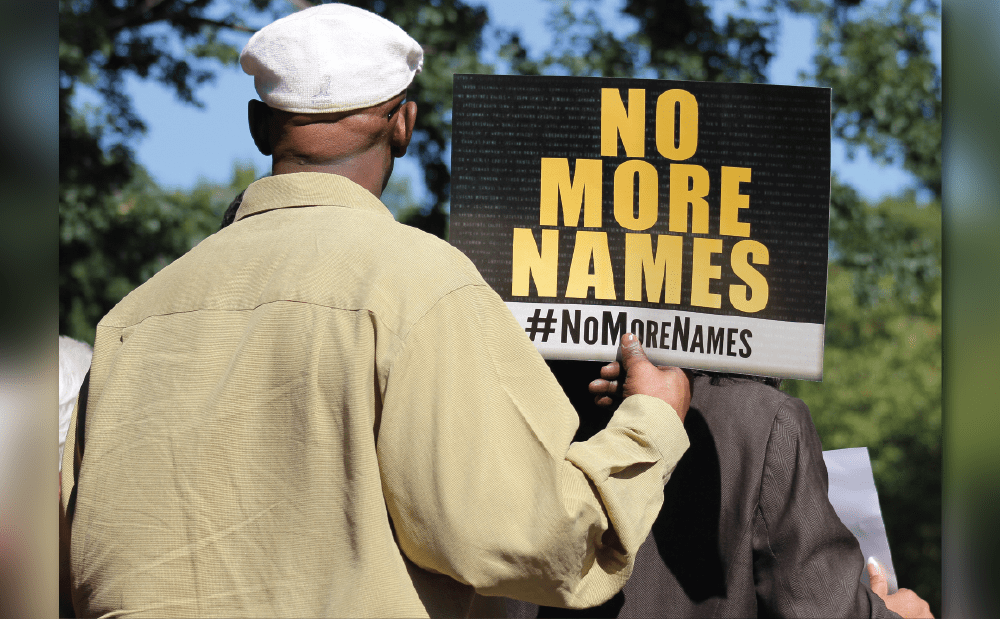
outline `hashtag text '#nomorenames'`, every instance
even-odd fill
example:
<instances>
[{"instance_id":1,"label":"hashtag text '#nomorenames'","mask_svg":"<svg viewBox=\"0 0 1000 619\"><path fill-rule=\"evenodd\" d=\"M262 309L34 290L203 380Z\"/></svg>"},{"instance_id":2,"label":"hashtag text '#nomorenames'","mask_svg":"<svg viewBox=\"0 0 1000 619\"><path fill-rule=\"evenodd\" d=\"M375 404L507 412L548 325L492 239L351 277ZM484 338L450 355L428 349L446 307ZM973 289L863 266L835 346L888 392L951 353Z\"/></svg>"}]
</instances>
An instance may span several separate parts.
<instances>
[{"instance_id":1,"label":"hashtag text '#nomorenames'","mask_svg":"<svg viewBox=\"0 0 1000 619\"><path fill-rule=\"evenodd\" d=\"M549 336L560 330L559 343L565 344L610 345L615 345L627 330L636 335L646 348L650 348L747 358L753 353L751 345L752 333L749 329L692 323L690 317L681 318L675 315L672 320L661 321L637 319L629 320L626 312L603 311L600 320L595 316L582 317L582 311L563 309L558 318L553 308L548 308L543 317L541 308L535 308L534 313L527 318L525 330L532 341L549 342Z\"/></svg>"}]
</instances>

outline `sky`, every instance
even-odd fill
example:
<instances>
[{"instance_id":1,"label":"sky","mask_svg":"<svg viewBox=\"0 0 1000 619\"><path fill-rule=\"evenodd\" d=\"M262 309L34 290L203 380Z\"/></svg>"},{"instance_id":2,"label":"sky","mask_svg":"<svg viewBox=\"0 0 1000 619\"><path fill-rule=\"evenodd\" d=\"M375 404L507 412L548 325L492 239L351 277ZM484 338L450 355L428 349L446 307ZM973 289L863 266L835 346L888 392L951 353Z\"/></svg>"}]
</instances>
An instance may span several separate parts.
<instances>
[{"instance_id":1,"label":"sky","mask_svg":"<svg viewBox=\"0 0 1000 619\"><path fill-rule=\"evenodd\" d=\"M147 122L148 133L134 145L138 160L161 186L172 188L191 188L200 180L224 183L229 181L235 162L251 162L260 173L269 171L270 161L256 150L247 129L246 108L248 100L257 98L251 77L236 66L219 69L216 81L197 90L197 97L206 104L202 109L178 102L170 91L155 83L132 79L126 85L141 118ZM882 167L860 150L851 162L843 144L834 140L832 151L832 168L839 177L856 188L863 197L873 201L915 185L913 177L899 167ZM814 50L815 28L810 19L786 15L781 22L777 51L768 68L768 78L773 84L810 85L798 79L799 72L808 69ZM548 36L545 24L550 3L533 0L482 0L489 11L491 25L519 30L527 47L536 55L548 45ZM606 27L620 34L629 32L630 24L619 17L616 8L622 0L609 0L600 4ZM416 157L408 156L397 163L396 173L419 179ZM712 5L719 18L733 1L725 0ZM230 39L241 48L250 35L233 35ZM410 183L418 199L422 198L422 184L415 180ZM933 45L940 66L940 38Z\"/></svg>"}]
</instances>

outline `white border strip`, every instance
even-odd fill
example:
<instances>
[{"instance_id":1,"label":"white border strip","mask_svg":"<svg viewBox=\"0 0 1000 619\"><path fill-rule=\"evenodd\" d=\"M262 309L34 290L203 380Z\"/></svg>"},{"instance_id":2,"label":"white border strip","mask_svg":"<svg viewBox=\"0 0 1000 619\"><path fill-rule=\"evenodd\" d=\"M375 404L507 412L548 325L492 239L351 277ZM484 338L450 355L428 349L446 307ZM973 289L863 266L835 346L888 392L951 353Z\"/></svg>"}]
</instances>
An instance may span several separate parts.
<instances>
[{"instance_id":1,"label":"white border strip","mask_svg":"<svg viewBox=\"0 0 1000 619\"><path fill-rule=\"evenodd\" d=\"M821 381L823 374L824 324L790 322L662 309L571 304L507 302L508 307L529 336L544 358L553 359L612 361L617 357L619 322L624 318L626 331L641 335L646 354L653 363L714 371ZM687 325L687 350L683 345L684 325ZM700 338L701 349L696 345Z\"/></svg>"}]
</instances>

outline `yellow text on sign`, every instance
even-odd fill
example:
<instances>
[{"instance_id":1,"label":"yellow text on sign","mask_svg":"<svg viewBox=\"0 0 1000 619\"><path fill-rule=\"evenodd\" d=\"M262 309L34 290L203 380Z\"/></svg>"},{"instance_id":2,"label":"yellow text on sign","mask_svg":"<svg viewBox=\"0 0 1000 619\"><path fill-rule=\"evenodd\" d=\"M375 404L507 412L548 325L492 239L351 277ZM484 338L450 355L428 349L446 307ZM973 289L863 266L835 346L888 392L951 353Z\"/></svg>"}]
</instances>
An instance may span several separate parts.
<instances>
[{"instance_id":1,"label":"yellow text on sign","mask_svg":"<svg viewBox=\"0 0 1000 619\"><path fill-rule=\"evenodd\" d=\"M587 230L570 231L574 236L574 246L565 290L558 290L557 274L559 269L559 229L541 229L540 245L531 228L515 228L513 232L513 259L512 296L529 296L532 281L538 297L586 298L592 288L595 299L617 300L615 269L610 253L607 233ZM625 238L624 277L624 300L670 304L680 304L684 236L626 233ZM760 242L745 240L735 244L730 254L729 269L744 283L730 286L728 297L733 307L747 313L758 312L767 305L768 286L765 278L752 265L768 265L768 251ZM717 308L722 307L722 295L710 292L711 281L721 279L722 267L715 256L723 252L722 239L695 237L693 241L690 306Z\"/></svg>"},{"instance_id":2,"label":"yellow text on sign","mask_svg":"<svg viewBox=\"0 0 1000 619\"><path fill-rule=\"evenodd\" d=\"M621 99L621 92L616 88L601 88L601 157L619 157L619 139L627 157L641 159L645 157L645 144L646 94L643 89L628 89L628 108ZM655 130L655 142L658 153L665 158L675 161L683 161L694 155L698 144L698 105L694 96L682 89L673 89L660 94L656 101Z\"/></svg>"},{"instance_id":3,"label":"yellow text on sign","mask_svg":"<svg viewBox=\"0 0 1000 619\"><path fill-rule=\"evenodd\" d=\"M582 224L585 228L601 228L603 220L603 167L600 159L575 159L575 173L571 174L569 158L541 158L539 225L578 227ZM646 161L635 159L618 164L614 174L614 217L619 226L630 231L644 231L655 225L660 218L660 178L656 168ZM677 163L669 165L669 232L709 234L709 203L707 197L710 191L709 173L703 166ZM718 235L750 237L750 223L739 221L739 210L749 207L749 196L740 193L740 183L750 183L751 168L722 166L720 176L720 213Z\"/></svg>"},{"instance_id":4,"label":"yellow text on sign","mask_svg":"<svg viewBox=\"0 0 1000 619\"><path fill-rule=\"evenodd\" d=\"M751 168L720 166L718 195L718 230L710 230L710 174L704 166L684 162L695 155L698 145L698 101L684 89L670 89L656 96L654 141L658 155L670 160L666 173L667 189L661 193L659 169L646 159L646 90L627 89L627 105L619 88L601 88L601 157L628 157L614 167L612 208L617 230L625 231L624 300L680 305L685 235L699 235L691 238L690 306L720 309L724 295L735 310L752 314L765 308L768 298L768 283L754 265L769 265L769 252L763 244L749 239L752 227L740 218L740 211L750 207L749 195L741 192L741 184L752 182ZM512 296L530 296L532 282L537 297L581 298L617 300L615 271L604 221L604 159L542 158L539 212L540 238L528 227L513 230ZM745 238L731 248L728 270L744 283L730 285L728 295L712 291L712 282L722 279L723 266L716 257L723 253L723 236ZM563 231L573 235L573 251L564 288L558 282L560 233L556 226L586 229ZM643 234L662 219L669 234Z\"/></svg>"}]
</instances>

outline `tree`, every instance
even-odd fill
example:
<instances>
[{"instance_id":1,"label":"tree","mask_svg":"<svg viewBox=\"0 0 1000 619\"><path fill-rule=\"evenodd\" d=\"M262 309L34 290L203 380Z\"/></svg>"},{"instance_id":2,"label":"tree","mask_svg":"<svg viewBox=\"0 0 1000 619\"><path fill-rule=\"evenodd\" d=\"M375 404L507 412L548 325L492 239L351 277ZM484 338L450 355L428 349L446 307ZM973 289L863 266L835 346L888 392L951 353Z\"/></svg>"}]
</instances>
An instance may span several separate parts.
<instances>
[{"instance_id":1,"label":"tree","mask_svg":"<svg viewBox=\"0 0 1000 619\"><path fill-rule=\"evenodd\" d=\"M134 173L134 154L128 143L146 131L144 121L138 117L124 88L125 78L130 75L143 79L155 79L170 88L182 102L200 106L194 90L214 77L213 70L219 63L234 64L238 51L221 37L227 31L252 32L237 12L231 10L216 18L211 17L220 7L214 0L60 0L59 95L60 209L84 209L122 187ZM90 87L100 99L101 105L89 114L74 105L81 86ZM259 14L272 4L272 0L247 0L245 10Z\"/></svg>"},{"instance_id":2,"label":"tree","mask_svg":"<svg viewBox=\"0 0 1000 619\"><path fill-rule=\"evenodd\" d=\"M940 32L941 6L934 0L890 0L883 2L848 0L821 2L814 0L777 0L793 12L815 16L819 22L818 52L814 58L815 68L811 76L815 84L833 88L833 133L853 148L865 148L878 163L899 163L940 201L941 195L941 75L931 55L928 37Z\"/></svg>"},{"instance_id":3,"label":"tree","mask_svg":"<svg viewBox=\"0 0 1000 619\"><path fill-rule=\"evenodd\" d=\"M769 49L776 24L775 20L728 16L725 23L717 24L711 19L708 5L701 0L627 0L621 10L622 14L638 25L635 32L621 39L605 28L596 8L597 0L551 0L554 6L550 19L555 39L539 60L531 60L517 33L505 32L506 43L500 54L509 62L512 70L522 74L551 73L613 77L653 77L663 79L736 82L764 82L765 69L773 54Z\"/></svg>"},{"instance_id":4,"label":"tree","mask_svg":"<svg viewBox=\"0 0 1000 619\"><path fill-rule=\"evenodd\" d=\"M806 400L815 412L817 426L827 448L869 444L886 526L900 583L923 595L937 615L941 609L941 108L940 70L932 58L927 39L940 29L940 6L932 0L892 0L885 2L790 0L780 3L792 11L815 16L820 26L812 78L816 84L833 88L833 132L853 149L865 148L878 163L899 162L933 198L919 207L914 193L873 206L863 203L853 189L834 179L831 221L833 252L827 316L827 374L822 385L793 382L786 389Z\"/></svg>"},{"instance_id":5,"label":"tree","mask_svg":"<svg viewBox=\"0 0 1000 619\"><path fill-rule=\"evenodd\" d=\"M827 3L790 0L786 6L819 19L818 51L812 76L816 83L833 88L833 131L851 147L866 149L877 162L900 162L933 197L919 209L914 194L870 208L852 190L835 179L832 198L831 234L835 261L828 298L828 373L822 386L794 382L788 386L818 412L815 420L827 447L849 446L845 439L853 433L855 444L870 444L885 521L900 582L923 595L937 615L941 610L941 186L941 77L926 40L940 29L940 6L932 0L891 0L881 5L844 0Z\"/></svg>"}]
</instances>

